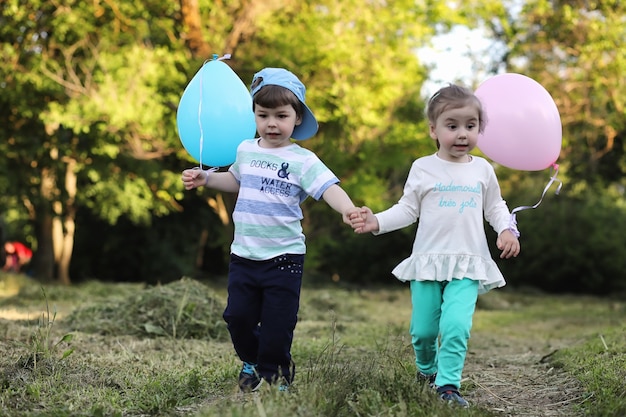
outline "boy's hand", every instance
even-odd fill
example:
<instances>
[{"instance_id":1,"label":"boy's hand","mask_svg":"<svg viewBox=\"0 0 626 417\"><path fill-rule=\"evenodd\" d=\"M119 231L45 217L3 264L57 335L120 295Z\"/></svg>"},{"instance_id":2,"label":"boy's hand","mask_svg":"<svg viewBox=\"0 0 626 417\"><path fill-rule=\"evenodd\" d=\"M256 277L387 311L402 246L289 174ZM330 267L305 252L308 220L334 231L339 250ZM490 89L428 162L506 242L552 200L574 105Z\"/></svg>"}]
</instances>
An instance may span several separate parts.
<instances>
[{"instance_id":1,"label":"boy's hand","mask_svg":"<svg viewBox=\"0 0 626 417\"><path fill-rule=\"evenodd\" d=\"M361 217L361 209L357 207L351 207L343 213L342 218L344 223L348 225L352 226L353 219L355 219Z\"/></svg>"},{"instance_id":2,"label":"boy's hand","mask_svg":"<svg viewBox=\"0 0 626 417\"><path fill-rule=\"evenodd\" d=\"M204 171L196 167L192 169L187 169L182 172L182 181L185 189L190 190L206 184L208 177L209 171Z\"/></svg>"},{"instance_id":3,"label":"boy's hand","mask_svg":"<svg viewBox=\"0 0 626 417\"><path fill-rule=\"evenodd\" d=\"M351 217L351 225L354 231L359 234L378 231L379 227L378 221L369 207L365 207L360 208L358 214Z\"/></svg>"}]
</instances>

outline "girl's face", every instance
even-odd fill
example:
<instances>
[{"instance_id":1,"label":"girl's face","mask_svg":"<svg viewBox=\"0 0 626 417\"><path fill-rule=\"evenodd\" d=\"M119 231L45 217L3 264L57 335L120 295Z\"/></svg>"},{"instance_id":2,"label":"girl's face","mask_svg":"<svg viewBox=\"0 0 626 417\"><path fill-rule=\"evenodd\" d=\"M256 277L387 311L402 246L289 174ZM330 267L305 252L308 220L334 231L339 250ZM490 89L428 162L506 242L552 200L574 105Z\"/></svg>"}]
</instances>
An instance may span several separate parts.
<instances>
[{"instance_id":1,"label":"girl's face","mask_svg":"<svg viewBox=\"0 0 626 417\"><path fill-rule=\"evenodd\" d=\"M468 154L477 144L479 129L479 112L475 105L470 105L462 107L446 110L438 117L434 125L430 123L430 137L439 142L439 149L437 153L441 159L452 162L469 162L470 158Z\"/></svg>"},{"instance_id":2,"label":"girl's face","mask_svg":"<svg viewBox=\"0 0 626 417\"><path fill-rule=\"evenodd\" d=\"M301 123L301 117L297 116L294 108L290 105L285 105L274 108L267 108L256 104L254 112L257 131L262 139L258 142L261 147L276 148L286 146L291 144L290 138L295 127Z\"/></svg>"}]
</instances>

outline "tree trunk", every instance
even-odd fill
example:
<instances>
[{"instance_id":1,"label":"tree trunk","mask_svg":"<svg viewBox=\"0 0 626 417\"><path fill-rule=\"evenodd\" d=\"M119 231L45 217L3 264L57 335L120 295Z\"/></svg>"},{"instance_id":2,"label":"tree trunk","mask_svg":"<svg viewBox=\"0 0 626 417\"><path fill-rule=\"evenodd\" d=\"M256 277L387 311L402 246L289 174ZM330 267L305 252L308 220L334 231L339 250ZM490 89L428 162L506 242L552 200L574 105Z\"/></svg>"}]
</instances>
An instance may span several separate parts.
<instances>
[{"instance_id":1,"label":"tree trunk","mask_svg":"<svg viewBox=\"0 0 626 417\"><path fill-rule=\"evenodd\" d=\"M57 276L59 281L63 284L67 285L71 284L71 281L69 272L69 268L72 256L75 231L75 221L74 216L66 215L63 222L65 232L61 243L62 247L61 256L57 260Z\"/></svg>"},{"instance_id":2,"label":"tree trunk","mask_svg":"<svg viewBox=\"0 0 626 417\"><path fill-rule=\"evenodd\" d=\"M55 195L56 183L56 177L54 171L48 167L41 168L41 182L40 188L41 204L37 205L33 205L32 212L37 242L37 249L33 258L33 268L35 277L45 281L50 281L54 279L54 249L52 232L53 228L53 219L51 203Z\"/></svg>"},{"instance_id":3,"label":"tree trunk","mask_svg":"<svg viewBox=\"0 0 626 417\"><path fill-rule=\"evenodd\" d=\"M58 196L65 194L60 192L57 182L57 174L53 168L42 168L41 173L41 185L40 192L42 204L34 210L35 228L38 245L33 261L34 276L45 281L57 280L64 285L71 284L69 270L73 249L75 230L75 199L77 188L77 180L75 172L76 160L68 158L64 158L65 177L64 188L66 195L65 203ZM57 152L53 149L51 153L52 159L56 160Z\"/></svg>"},{"instance_id":4,"label":"tree trunk","mask_svg":"<svg viewBox=\"0 0 626 417\"><path fill-rule=\"evenodd\" d=\"M52 226L53 220L51 212L47 211L44 213L39 215L35 221L35 230L37 242L37 249L34 254L33 261L33 272L35 277L44 281L52 281L54 278L54 258L52 232Z\"/></svg>"},{"instance_id":5,"label":"tree trunk","mask_svg":"<svg viewBox=\"0 0 626 417\"><path fill-rule=\"evenodd\" d=\"M186 29L186 44L194 56L207 59L212 55L208 43L204 40L202 32L201 19L198 0L180 0L183 27Z\"/></svg>"},{"instance_id":6,"label":"tree trunk","mask_svg":"<svg viewBox=\"0 0 626 417\"><path fill-rule=\"evenodd\" d=\"M75 217L76 211L75 202L75 198L77 190L77 180L75 170L76 164L76 160L69 158L64 158L63 162L66 162L65 179L65 190L67 194L67 198L65 202L65 210L61 210L57 215L56 220L57 225L54 229L60 229L60 234L54 236L54 246L60 248L55 254L55 261L57 265L57 278L62 284L69 285L71 282L69 271L70 264L72 256L75 232ZM62 208L60 201L57 207Z\"/></svg>"},{"instance_id":7,"label":"tree trunk","mask_svg":"<svg viewBox=\"0 0 626 417\"><path fill-rule=\"evenodd\" d=\"M254 33L256 29L255 23L258 16L263 13L270 13L281 8L288 4L293 3L293 0L242 0L238 9L232 11L233 26L225 41L224 46L213 45L213 48L205 41L202 28L202 23L198 0L180 0L182 20L182 24L185 31L186 44L194 56L209 59L213 52L234 54L237 47L242 39ZM222 46L223 50L219 49Z\"/></svg>"}]
</instances>

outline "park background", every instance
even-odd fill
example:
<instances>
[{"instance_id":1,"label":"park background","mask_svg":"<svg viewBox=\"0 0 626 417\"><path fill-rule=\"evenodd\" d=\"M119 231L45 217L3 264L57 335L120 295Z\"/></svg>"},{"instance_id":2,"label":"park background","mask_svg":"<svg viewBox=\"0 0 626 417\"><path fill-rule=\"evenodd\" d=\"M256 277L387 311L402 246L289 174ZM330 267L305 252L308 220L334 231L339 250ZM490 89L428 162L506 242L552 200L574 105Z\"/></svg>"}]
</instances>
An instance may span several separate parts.
<instances>
[{"instance_id":1,"label":"park background","mask_svg":"<svg viewBox=\"0 0 626 417\"><path fill-rule=\"evenodd\" d=\"M221 2L204 0L72 1L5 0L0 6L0 201L5 240L25 241L35 252L27 273L43 282L76 283L90 280L165 283L187 276L208 279L226 274L232 227L230 215L235 196L204 189L185 192L180 179L181 170L198 165L184 150L177 133L176 110L183 90L202 64L213 55L233 54L228 63L247 86L254 72L268 66L289 68L307 85L307 101L321 123L318 135L300 144L316 152L335 173L357 205L367 205L377 212L398 200L412 160L435 151L423 114L427 88L459 80L440 80L433 63L419 57L438 36L460 28L480 32L488 52L477 57L468 44L467 52L444 66L469 65L462 82L473 88L496 73L517 72L532 78L548 89L559 110L564 130L559 175L564 184L559 196L550 190L539 208L518 213L522 252L516 260L498 261L511 287L534 287L545 291L605 295L626 293L625 197L626 175L626 52L626 5L618 1L483 0L479 1L328 1L252 0ZM308 244L307 279L317 282L378 284L392 282L391 268L409 254L416 226L380 237L355 235L327 205L310 199L304 203L304 228ZM494 164L509 208L536 203L550 173L513 170ZM496 237L488 227L490 245Z\"/></svg>"},{"instance_id":2,"label":"park background","mask_svg":"<svg viewBox=\"0 0 626 417\"><path fill-rule=\"evenodd\" d=\"M569 417L626 415L626 344L624 295L626 291L625 199L626 3L616 0L483 0L449 1L427 0L231 0L0 0L0 210L4 240L25 242L34 249L34 257L22 274L0 273L0 415L11 417L70 416L284 416L487 417L520 416ZM440 86L457 80L473 88L498 73L519 72L541 83L556 101L564 129L559 175L564 184L559 196L552 186L539 208L518 213L523 253L515 260L498 261L509 285L479 297L461 390L473 406L465 411L452 408L415 383L414 356L407 330L411 307L407 288L389 273L409 253L416 226L378 237L355 235L325 203L308 200L303 205L308 248L303 294L293 352L300 372L288 396L267 390L254 397L240 397L235 380L240 369L221 316L226 298L225 278L232 230L230 215L235 196L204 189L185 192L180 181L181 170L198 165L184 150L177 135L176 112L183 90L208 57L232 53L229 64L246 85L261 67L278 66L293 70L307 86L307 101L320 122L320 133L302 145L316 152L339 177L354 201L380 211L397 201L413 159L436 151L422 113L427 96ZM494 164L510 208L537 203L551 173L513 170ZM456 41L438 62L440 39ZM487 226L490 245L497 238Z\"/></svg>"}]
</instances>

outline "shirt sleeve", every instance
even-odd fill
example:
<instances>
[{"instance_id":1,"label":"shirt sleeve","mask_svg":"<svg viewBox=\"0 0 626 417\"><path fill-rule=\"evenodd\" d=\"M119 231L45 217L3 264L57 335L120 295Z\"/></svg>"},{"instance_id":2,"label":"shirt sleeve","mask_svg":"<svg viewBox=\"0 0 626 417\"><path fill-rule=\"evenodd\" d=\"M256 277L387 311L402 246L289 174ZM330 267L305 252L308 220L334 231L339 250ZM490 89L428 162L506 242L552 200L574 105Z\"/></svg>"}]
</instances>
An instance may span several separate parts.
<instances>
[{"instance_id":1,"label":"shirt sleeve","mask_svg":"<svg viewBox=\"0 0 626 417\"><path fill-rule=\"evenodd\" d=\"M421 189L421 171L414 162L409 173L407 180L404 187L403 195L397 203L388 209L379 213L375 214L379 224L379 231L373 234L378 235L397 230L415 223L419 217L420 211Z\"/></svg>"},{"instance_id":2,"label":"shirt sleeve","mask_svg":"<svg viewBox=\"0 0 626 417\"><path fill-rule=\"evenodd\" d=\"M229 168L228 171L233 175L237 182L241 183L240 162L239 154L244 146L245 142L242 142L242 143L238 145L236 153L236 158Z\"/></svg>"},{"instance_id":3,"label":"shirt sleeve","mask_svg":"<svg viewBox=\"0 0 626 417\"><path fill-rule=\"evenodd\" d=\"M483 202L484 208L484 215L485 219L492 227L498 235L503 231L513 227L516 231L515 225L512 221L511 214L505 200L502 198L500 188L494 169L488 164L488 177L486 183L487 184Z\"/></svg>"},{"instance_id":4,"label":"shirt sleeve","mask_svg":"<svg viewBox=\"0 0 626 417\"><path fill-rule=\"evenodd\" d=\"M306 193L316 200L319 200L323 194L331 185L339 183L339 179L335 175L314 153L310 152L309 156L304 165L301 180L301 186Z\"/></svg>"}]
</instances>

